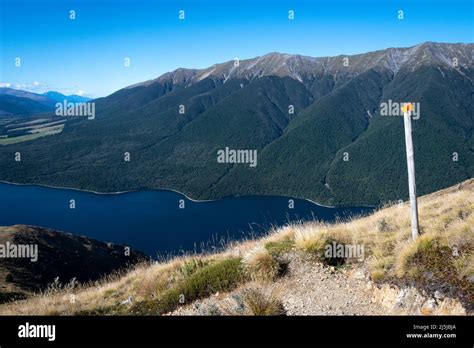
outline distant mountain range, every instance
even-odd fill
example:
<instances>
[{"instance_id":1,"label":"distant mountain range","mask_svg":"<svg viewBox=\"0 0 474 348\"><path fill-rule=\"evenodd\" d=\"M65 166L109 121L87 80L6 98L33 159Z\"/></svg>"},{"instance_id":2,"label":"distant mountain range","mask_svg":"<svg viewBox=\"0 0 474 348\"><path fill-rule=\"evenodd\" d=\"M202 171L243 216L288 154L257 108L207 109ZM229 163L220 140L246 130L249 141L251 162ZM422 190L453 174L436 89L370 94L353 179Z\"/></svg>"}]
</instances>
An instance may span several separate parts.
<instances>
[{"instance_id":1,"label":"distant mountain range","mask_svg":"<svg viewBox=\"0 0 474 348\"><path fill-rule=\"evenodd\" d=\"M80 102L85 102L92 99L77 95L69 95L67 96L58 92L52 91L40 94L9 88L0 88L0 115L29 115L37 113L53 111L56 103L64 100L75 103Z\"/></svg>"},{"instance_id":2,"label":"distant mountain range","mask_svg":"<svg viewBox=\"0 0 474 348\"><path fill-rule=\"evenodd\" d=\"M23 154L22 162L0 168L0 180L46 184L104 191L117 191L145 188L172 188L195 198L207 199L244 194L273 194L306 198L332 205L375 204L390 200L407 199L407 182L403 122L401 118L380 116L380 104L388 101L420 103L421 117L413 122L418 191L423 194L443 188L472 177L474 173L474 143L472 132L474 125L474 85L473 44L450 44L429 42L407 48L391 48L358 55L316 58L290 54L272 53L256 58L217 64L205 69L178 69L151 80L124 88L104 98L96 99L96 118L92 121L77 117L68 123L61 134L7 146L0 146L0 162L7 163L18 150ZM254 168L244 164L217 163L217 151L225 148L258 150L258 165ZM124 161L124 152L130 153L130 162Z\"/></svg>"},{"instance_id":3,"label":"distant mountain range","mask_svg":"<svg viewBox=\"0 0 474 348\"><path fill-rule=\"evenodd\" d=\"M68 102L77 103L81 103L86 102L91 100L92 99L84 96L78 95L72 94L74 95L65 95L58 92L52 91L47 92L42 94L43 95L50 99L55 101L56 102L62 102L66 99Z\"/></svg>"}]
</instances>

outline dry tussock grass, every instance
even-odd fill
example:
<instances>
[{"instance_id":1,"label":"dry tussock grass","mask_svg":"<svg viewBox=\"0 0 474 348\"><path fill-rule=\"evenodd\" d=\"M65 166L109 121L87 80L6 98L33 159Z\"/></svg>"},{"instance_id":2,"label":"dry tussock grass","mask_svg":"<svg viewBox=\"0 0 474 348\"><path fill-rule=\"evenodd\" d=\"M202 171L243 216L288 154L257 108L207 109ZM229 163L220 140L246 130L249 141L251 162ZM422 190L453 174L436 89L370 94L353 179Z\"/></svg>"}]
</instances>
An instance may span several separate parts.
<instances>
[{"instance_id":1,"label":"dry tussock grass","mask_svg":"<svg viewBox=\"0 0 474 348\"><path fill-rule=\"evenodd\" d=\"M242 260L244 267L245 271L249 274L251 279L254 280L271 281L276 279L279 273L280 269L280 265L278 261L271 255L264 245L259 244L245 254Z\"/></svg>"}]
</instances>

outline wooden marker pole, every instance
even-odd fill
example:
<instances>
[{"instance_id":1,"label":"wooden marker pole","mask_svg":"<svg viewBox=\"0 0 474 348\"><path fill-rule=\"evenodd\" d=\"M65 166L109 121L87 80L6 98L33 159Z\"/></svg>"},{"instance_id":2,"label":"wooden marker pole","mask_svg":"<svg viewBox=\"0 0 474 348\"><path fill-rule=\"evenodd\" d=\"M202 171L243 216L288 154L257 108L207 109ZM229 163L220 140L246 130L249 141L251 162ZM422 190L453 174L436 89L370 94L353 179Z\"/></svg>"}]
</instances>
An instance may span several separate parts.
<instances>
[{"instance_id":1,"label":"wooden marker pole","mask_svg":"<svg viewBox=\"0 0 474 348\"><path fill-rule=\"evenodd\" d=\"M412 137L412 132L411 117L412 105L407 103L404 107L404 125L405 135L406 151L408 174L409 191L411 212L411 225L412 237L414 241L419 235L418 209L417 206L416 185L415 180L415 172L414 155Z\"/></svg>"}]
</instances>

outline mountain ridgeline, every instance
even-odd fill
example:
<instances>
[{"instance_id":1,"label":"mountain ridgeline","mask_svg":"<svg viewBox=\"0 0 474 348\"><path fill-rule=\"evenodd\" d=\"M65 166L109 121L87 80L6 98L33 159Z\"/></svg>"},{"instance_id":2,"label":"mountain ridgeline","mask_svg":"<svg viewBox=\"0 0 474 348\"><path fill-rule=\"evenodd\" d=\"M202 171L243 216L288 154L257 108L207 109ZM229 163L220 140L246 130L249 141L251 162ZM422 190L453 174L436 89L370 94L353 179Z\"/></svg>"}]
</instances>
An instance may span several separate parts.
<instances>
[{"instance_id":1,"label":"mountain ridgeline","mask_svg":"<svg viewBox=\"0 0 474 348\"><path fill-rule=\"evenodd\" d=\"M69 119L62 133L12 145L0 146L0 180L24 183L36 183L108 192L148 188L167 188L177 190L197 199L210 199L233 195L271 194L305 198L332 205L378 204L385 201L404 199L408 197L403 121L401 117L380 116L380 104L388 101L420 103L420 118L413 121L413 131L418 192L423 195L473 177L474 171L474 85L473 44L424 43L410 48L392 48L358 55L317 58L286 54L272 53L252 59L217 64L205 69L178 69L155 79L124 88L104 98L96 99L96 116L94 121L79 117ZM217 151L227 148L257 150L259 163L254 167L245 164L217 162ZM14 162L16 152L21 152L21 162ZM124 161L124 153L129 153L130 161Z\"/></svg>"},{"instance_id":2,"label":"mountain ridgeline","mask_svg":"<svg viewBox=\"0 0 474 348\"><path fill-rule=\"evenodd\" d=\"M90 98L77 95L69 95L67 96L58 92L52 91L40 94L4 87L0 87L0 116L23 115L29 115L33 114L51 112L55 110L55 103L65 101L75 103L82 103L91 100Z\"/></svg>"}]
</instances>

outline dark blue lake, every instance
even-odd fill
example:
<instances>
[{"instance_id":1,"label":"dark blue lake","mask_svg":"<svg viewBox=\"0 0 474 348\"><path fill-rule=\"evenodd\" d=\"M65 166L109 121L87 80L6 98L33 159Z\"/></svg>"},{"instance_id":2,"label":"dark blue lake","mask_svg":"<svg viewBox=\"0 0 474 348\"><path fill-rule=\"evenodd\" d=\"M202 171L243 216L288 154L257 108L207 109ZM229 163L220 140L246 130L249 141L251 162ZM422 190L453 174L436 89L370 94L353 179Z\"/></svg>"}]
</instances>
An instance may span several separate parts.
<instances>
[{"instance_id":1,"label":"dark blue lake","mask_svg":"<svg viewBox=\"0 0 474 348\"><path fill-rule=\"evenodd\" d=\"M237 240L244 237L255 236L265 233L271 225L283 225L291 221L316 219L331 222L338 217L344 218L369 212L373 209L364 207L334 208L320 206L305 200L294 199L294 208L289 210L288 203L289 198L273 196L251 196L233 197L215 201L195 202L176 192L164 190L139 191L116 194L98 194L90 192L30 185L16 185L0 183L0 226L19 224L35 225L87 236L103 241L125 244L143 251L151 255L177 253L181 251L208 250L213 246L218 246L221 241ZM70 199L75 200L76 209L70 209ZM185 200L185 209L179 208L180 200Z\"/></svg>"}]
</instances>

